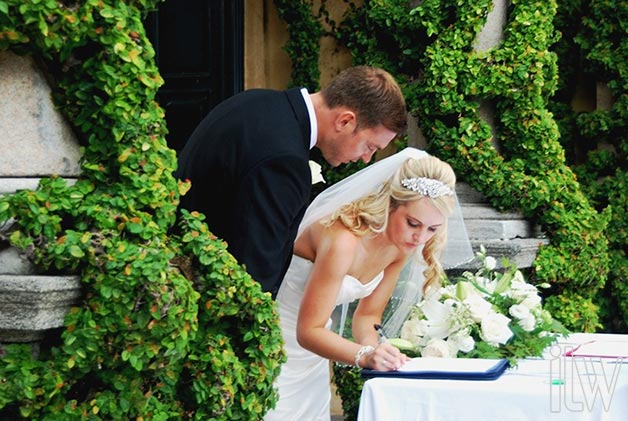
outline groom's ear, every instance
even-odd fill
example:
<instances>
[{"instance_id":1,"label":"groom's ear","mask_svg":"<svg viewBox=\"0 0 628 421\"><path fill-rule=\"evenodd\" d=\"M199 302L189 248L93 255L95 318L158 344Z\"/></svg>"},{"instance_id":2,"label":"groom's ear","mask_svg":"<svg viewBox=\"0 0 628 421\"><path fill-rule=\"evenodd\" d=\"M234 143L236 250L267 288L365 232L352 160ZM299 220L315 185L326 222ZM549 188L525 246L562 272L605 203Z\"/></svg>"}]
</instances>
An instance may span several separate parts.
<instances>
[{"instance_id":1,"label":"groom's ear","mask_svg":"<svg viewBox=\"0 0 628 421\"><path fill-rule=\"evenodd\" d=\"M356 115L353 111L346 109L341 109L336 116L335 121L335 127L338 132L342 131L346 131L353 132L357 127L357 119Z\"/></svg>"}]
</instances>

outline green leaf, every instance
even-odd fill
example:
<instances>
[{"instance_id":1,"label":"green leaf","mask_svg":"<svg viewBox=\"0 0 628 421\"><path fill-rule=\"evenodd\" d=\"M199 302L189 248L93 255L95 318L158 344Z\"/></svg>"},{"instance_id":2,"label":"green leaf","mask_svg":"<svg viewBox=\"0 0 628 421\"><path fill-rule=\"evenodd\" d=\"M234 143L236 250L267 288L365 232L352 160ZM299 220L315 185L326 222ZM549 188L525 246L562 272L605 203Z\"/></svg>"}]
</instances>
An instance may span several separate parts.
<instances>
[{"instance_id":1,"label":"green leaf","mask_svg":"<svg viewBox=\"0 0 628 421\"><path fill-rule=\"evenodd\" d=\"M104 8L100 11L100 15L105 18L112 18L114 15L111 9L109 8Z\"/></svg>"},{"instance_id":2,"label":"green leaf","mask_svg":"<svg viewBox=\"0 0 628 421\"><path fill-rule=\"evenodd\" d=\"M72 256L77 258L81 258L85 256L85 254L81 248L76 245L72 245L69 247L69 251Z\"/></svg>"}]
</instances>

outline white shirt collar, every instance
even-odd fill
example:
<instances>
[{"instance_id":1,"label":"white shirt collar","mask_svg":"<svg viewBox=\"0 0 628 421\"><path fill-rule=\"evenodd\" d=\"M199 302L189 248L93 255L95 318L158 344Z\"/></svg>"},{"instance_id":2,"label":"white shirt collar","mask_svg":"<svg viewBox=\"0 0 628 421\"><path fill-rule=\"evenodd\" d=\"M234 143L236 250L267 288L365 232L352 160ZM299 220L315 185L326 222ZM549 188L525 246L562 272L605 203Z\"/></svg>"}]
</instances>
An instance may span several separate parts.
<instances>
[{"instance_id":1,"label":"white shirt collar","mask_svg":"<svg viewBox=\"0 0 628 421\"><path fill-rule=\"evenodd\" d=\"M317 135L318 129L316 116L313 104L310 97L307 89L303 87L300 91L304 99L308 112L310 120L311 131L310 142L310 150L316 145L317 139Z\"/></svg>"}]
</instances>

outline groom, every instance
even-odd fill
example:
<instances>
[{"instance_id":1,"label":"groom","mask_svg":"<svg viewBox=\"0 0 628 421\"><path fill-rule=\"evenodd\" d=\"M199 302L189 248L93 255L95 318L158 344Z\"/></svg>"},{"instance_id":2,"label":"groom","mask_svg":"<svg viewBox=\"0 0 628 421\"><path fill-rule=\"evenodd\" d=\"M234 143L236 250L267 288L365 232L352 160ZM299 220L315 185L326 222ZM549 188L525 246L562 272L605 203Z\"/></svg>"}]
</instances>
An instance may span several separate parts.
<instances>
[{"instance_id":1,"label":"groom","mask_svg":"<svg viewBox=\"0 0 628 421\"><path fill-rule=\"evenodd\" d=\"M386 147L391 140L405 130L406 120L405 102L400 89L392 76L382 69L358 65L341 71L323 91L311 94L305 89L294 88L286 91L255 89L237 94L215 107L197 127L181 152L176 178L191 180L191 189L181 200L181 208L204 213L210 231L227 242L229 251L263 287L275 297L291 258L293 245L299 224L310 199L311 181L309 150L316 146L331 166L361 160L367 163L376 151Z\"/></svg>"}]
</instances>

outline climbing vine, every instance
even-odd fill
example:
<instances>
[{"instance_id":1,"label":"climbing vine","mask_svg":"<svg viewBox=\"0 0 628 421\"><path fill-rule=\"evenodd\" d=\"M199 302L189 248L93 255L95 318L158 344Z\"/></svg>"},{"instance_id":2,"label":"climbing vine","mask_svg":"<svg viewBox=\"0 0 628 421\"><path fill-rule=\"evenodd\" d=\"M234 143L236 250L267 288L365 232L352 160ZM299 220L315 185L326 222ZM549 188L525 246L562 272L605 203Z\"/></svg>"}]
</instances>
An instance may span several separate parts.
<instances>
[{"instance_id":1,"label":"climbing vine","mask_svg":"<svg viewBox=\"0 0 628 421\"><path fill-rule=\"evenodd\" d=\"M590 79L606 86L613 103L590 112L573 113L576 122L573 139L575 150L584 151L586 158L579 161L576 156L572 161L580 182L594 206L599 209L610 207L613 211L606 233L609 243L609 252L612 263L604 293L601 297L603 319L607 330L628 332L628 136L628 40L625 35L628 30L628 6L624 1L582 1L582 10L588 11L583 17L578 34L574 38L576 56L585 64L584 72Z\"/></svg>"},{"instance_id":2,"label":"climbing vine","mask_svg":"<svg viewBox=\"0 0 628 421\"><path fill-rule=\"evenodd\" d=\"M144 32L142 17L157 6L157 0L116 1L0 0L0 50L35 56L53 80L55 103L72 124L83 146L81 176L73 186L58 177L44 178L37 189L0 197L0 224L9 225L0 239L23 250L43 272L79 275L85 298L66 315L65 326L58 341L35 356L28 345L6 345L0 352L0 418L5 419L230 419L259 419L278 399L272 386L284 357L280 330L273 302L227 252L225 244L210 233L200 214L184 212L177 217L178 196L189 187L174 180L175 154L165 143L164 111L155 101L156 90L164 83L154 63L154 52Z\"/></svg>"}]
</instances>

